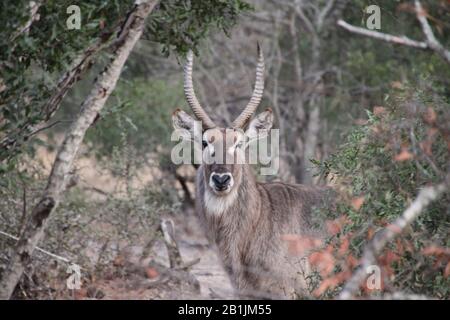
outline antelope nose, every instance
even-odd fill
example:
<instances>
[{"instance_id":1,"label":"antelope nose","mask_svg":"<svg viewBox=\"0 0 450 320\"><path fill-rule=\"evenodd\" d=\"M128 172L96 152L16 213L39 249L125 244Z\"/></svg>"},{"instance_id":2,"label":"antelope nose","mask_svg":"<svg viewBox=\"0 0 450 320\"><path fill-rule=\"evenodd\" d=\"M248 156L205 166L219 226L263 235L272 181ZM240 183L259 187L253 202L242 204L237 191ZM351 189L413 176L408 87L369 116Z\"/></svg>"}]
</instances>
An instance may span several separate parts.
<instances>
[{"instance_id":1,"label":"antelope nose","mask_svg":"<svg viewBox=\"0 0 450 320\"><path fill-rule=\"evenodd\" d=\"M231 180L231 175L227 173L228 174L221 174L223 175L215 174L212 177L212 181L213 181L215 186L220 190L227 188Z\"/></svg>"}]
</instances>

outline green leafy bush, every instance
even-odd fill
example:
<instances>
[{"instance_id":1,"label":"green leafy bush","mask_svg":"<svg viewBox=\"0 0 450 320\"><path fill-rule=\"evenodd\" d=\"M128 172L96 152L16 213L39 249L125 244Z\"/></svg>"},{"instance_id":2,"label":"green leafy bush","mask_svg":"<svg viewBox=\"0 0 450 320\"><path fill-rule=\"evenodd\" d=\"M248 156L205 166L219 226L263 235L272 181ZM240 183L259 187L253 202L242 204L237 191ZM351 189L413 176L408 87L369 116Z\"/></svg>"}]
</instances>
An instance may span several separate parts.
<instances>
[{"instance_id":1,"label":"green leafy bush","mask_svg":"<svg viewBox=\"0 0 450 320\"><path fill-rule=\"evenodd\" d=\"M183 91L180 85L171 85L159 80L149 80L136 78L129 81L123 81L119 84L109 105L105 110L96 124L88 132L86 141L92 143L99 156L111 156L115 147L123 144L123 140L137 151L137 156L144 156L170 145L171 128L171 112L183 103Z\"/></svg>"},{"instance_id":2,"label":"green leafy bush","mask_svg":"<svg viewBox=\"0 0 450 320\"><path fill-rule=\"evenodd\" d=\"M335 267L335 273L329 279L339 275L339 279L322 288L338 290L337 284L344 282L350 273L343 273L344 269L352 270L356 260L348 257L360 257L365 245L373 235L397 218L416 197L420 188L441 182L448 173L450 162L449 152L450 148L450 105L445 101L438 99L431 90L417 90L404 85L397 85L397 89L387 98L385 107L375 107L373 112L368 112L368 122L356 128L349 134L344 144L327 160L318 164L320 174L334 182L340 194L340 200L335 211L319 211L317 220L340 219L340 226L329 243L336 248L344 248L340 258L348 261ZM384 291L402 291L427 295L440 298L450 298L449 236L450 224L450 196L447 192L443 197L431 204L395 243L391 243L378 260L382 273ZM331 296L338 291L329 290L327 295ZM323 295L325 289L318 292ZM346 221L341 219L344 214Z\"/></svg>"},{"instance_id":3,"label":"green leafy bush","mask_svg":"<svg viewBox=\"0 0 450 320\"><path fill-rule=\"evenodd\" d=\"M184 0L170 0L161 2L158 9L152 13L147 29L151 39L163 44L163 52L168 56L173 49L178 53L185 53L192 48L196 49L201 39L204 39L211 29L215 27L222 30L227 34L231 27L235 25L240 15L250 10L251 6L243 0L210 0L206 1Z\"/></svg>"}]
</instances>

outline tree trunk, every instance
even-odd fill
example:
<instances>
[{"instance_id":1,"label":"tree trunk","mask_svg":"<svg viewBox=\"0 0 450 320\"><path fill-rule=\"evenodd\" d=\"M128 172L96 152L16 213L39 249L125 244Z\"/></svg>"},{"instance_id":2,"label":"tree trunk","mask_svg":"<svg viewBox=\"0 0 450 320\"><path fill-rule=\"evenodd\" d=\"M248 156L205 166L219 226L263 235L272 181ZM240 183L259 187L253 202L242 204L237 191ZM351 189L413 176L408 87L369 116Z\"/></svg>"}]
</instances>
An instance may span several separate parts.
<instances>
[{"instance_id":1,"label":"tree trunk","mask_svg":"<svg viewBox=\"0 0 450 320\"><path fill-rule=\"evenodd\" d=\"M156 4L158 0L136 1L136 5L120 33L120 39L124 39L118 45L110 62L98 77L89 95L83 103L78 117L69 129L56 157L48 182L41 199L32 211L31 217L24 230L0 282L0 299L9 299L22 275L26 266L30 261L32 254L38 243L43 237L48 219L57 207L66 184L67 178L78 150L88 129L105 104L107 99L115 87L123 67L130 53L143 32L145 20Z\"/></svg>"}]
</instances>

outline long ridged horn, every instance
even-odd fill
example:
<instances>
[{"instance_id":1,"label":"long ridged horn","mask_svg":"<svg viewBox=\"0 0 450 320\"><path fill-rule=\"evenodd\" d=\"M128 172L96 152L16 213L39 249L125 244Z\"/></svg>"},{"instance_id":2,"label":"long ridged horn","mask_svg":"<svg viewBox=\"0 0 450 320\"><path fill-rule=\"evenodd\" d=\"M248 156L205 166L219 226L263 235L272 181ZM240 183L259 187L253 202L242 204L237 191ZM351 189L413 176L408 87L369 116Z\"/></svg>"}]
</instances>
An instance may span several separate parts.
<instances>
[{"instance_id":1,"label":"long ridged horn","mask_svg":"<svg viewBox=\"0 0 450 320\"><path fill-rule=\"evenodd\" d=\"M196 97L195 92L193 86L192 76L193 66L193 52L190 50L187 55L187 61L184 67L184 92L188 103L196 117L200 120L205 128L208 129L216 127L214 123L207 114L200 104Z\"/></svg>"},{"instance_id":2,"label":"long ridged horn","mask_svg":"<svg viewBox=\"0 0 450 320\"><path fill-rule=\"evenodd\" d=\"M238 117L231 125L235 128L243 128L246 124L257 108L261 101L263 96L264 86L264 68L265 70L264 62L264 58L263 53L260 47L259 43L257 44L258 52L258 61L256 71L256 77L255 84L252 96L249 102L245 108L242 112Z\"/></svg>"}]
</instances>

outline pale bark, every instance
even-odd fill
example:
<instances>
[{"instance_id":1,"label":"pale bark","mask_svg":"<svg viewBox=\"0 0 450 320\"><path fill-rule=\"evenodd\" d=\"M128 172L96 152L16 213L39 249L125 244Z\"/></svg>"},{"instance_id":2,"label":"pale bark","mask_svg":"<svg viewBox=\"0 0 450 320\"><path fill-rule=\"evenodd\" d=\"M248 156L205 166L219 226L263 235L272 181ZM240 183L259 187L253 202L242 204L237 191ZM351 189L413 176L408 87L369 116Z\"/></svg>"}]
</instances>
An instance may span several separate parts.
<instances>
[{"instance_id":1,"label":"pale bark","mask_svg":"<svg viewBox=\"0 0 450 320\"><path fill-rule=\"evenodd\" d=\"M315 154L317 147L320 128L320 108L318 105L314 105L310 111L309 118L304 146L303 163L303 172L302 177L303 179L302 184L312 184L312 166L311 159L315 159Z\"/></svg>"},{"instance_id":2,"label":"pale bark","mask_svg":"<svg viewBox=\"0 0 450 320\"><path fill-rule=\"evenodd\" d=\"M19 28L12 36L10 40L11 40L11 42L15 41L19 36L25 33L28 33L29 30L34 21L38 21L40 19L40 15L37 13L42 4L42 1L30 1L29 4L30 13L30 17L26 22L26 23Z\"/></svg>"},{"instance_id":3,"label":"pale bark","mask_svg":"<svg viewBox=\"0 0 450 320\"><path fill-rule=\"evenodd\" d=\"M298 124L302 124L299 132L295 132L290 145L293 153L297 159L294 164L293 172L298 183L309 185L314 183L313 179L311 159L315 159L320 150L320 132L323 122L321 115L321 108L324 104L323 94L325 68L322 48L323 44L323 34L334 26L335 22L341 15L348 1L344 0L329 0L322 5L314 4L305 1L297 0L293 2L287 1L286 5L292 8L293 17L290 23L290 31L292 38L295 71L296 87L294 94L297 106L295 110L297 118L293 117ZM300 49L297 43L299 37L306 37L295 29L295 21L302 25L311 41L311 58L309 64L299 65ZM314 11L308 10L311 6L315 7Z\"/></svg>"},{"instance_id":4,"label":"pale bark","mask_svg":"<svg viewBox=\"0 0 450 320\"><path fill-rule=\"evenodd\" d=\"M426 38L426 42L429 48L435 52L443 58L446 62L450 64L450 51L445 49L442 45L436 38L430 26L426 17L426 13L422 7L420 1L415 0L415 6L417 19L418 19L421 25L422 31Z\"/></svg>"},{"instance_id":5,"label":"pale bark","mask_svg":"<svg viewBox=\"0 0 450 320\"><path fill-rule=\"evenodd\" d=\"M415 0L415 6L416 16L421 26L422 32L425 37L425 41L417 41L404 36L396 36L376 31L368 30L364 28L354 26L342 20L338 20L337 24L344 29L350 32L383 41L419 49L430 50L438 54L445 62L450 64L450 51L445 48L436 38L426 17L426 13L419 0Z\"/></svg>"},{"instance_id":6,"label":"pale bark","mask_svg":"<svg viewBox=\"0 0 450 320\"><path fill-rule=\"evenodd\" d=\"M107 99L115 87L123 67L130 53L143 32L145 20L156 4L158 0L136 1L136 11L127 18L133 20L127 25L127 30L122 30L120 36L122 41L118 44L111 61L97 78L90 93L82 105L80 113L69 129L55 159L52 170L42 197L33 210L31 216L21 236L0 282L0 299L9 299L22 275L26 266L30 261L31 256L38 243L43 237L48 219L57 207L66 184L69 173L86 132L104 106Z\"/></svg>"},{"instance_id":7,"label":"pale bark","mask_svg":"<svg viewBox=\"0 0 450 320\"><path fill-rule=\"evenodd\" d=\"M407 46L420 49L427 49L428 47L427 43L422 41L417 41L409 38L405 36L399 36L388 34L359 27L354 26L342 20L337 21L337 25L348 31L353 33L383 41L388 42L395 44Z\"/></svg>"},{"instance_id":8,"label":"pale bark","mask_svg":"<svg viewBox=\"0 0 450 320\"><path fill-rule=\"evenodd\" d=\"M170 268L178 268L183 265L183 260L181 256L178 244L175 239L175 227L173 221L170 219L162 219L160 225L160 229L163 235L164 242L166 246L168 253Z\"/></svg>"},{"instance_id":9,"label":"pale bark","mask_svg":"<svg viewBox=\"0 0 450 320\"><path fill-rule=\"evenodd\" d=\"M445 182L435 186L423 188L419 193L417 197L402 214L394 222L379 233L374 238L365 248L362 258L362 262L359 268L355 271L350 279L345 285L339 296L339 299L350 299L359 291L360 285L367 276L366 271L368 267L377 263L377 257L382 251L386 245L404 231L423 211L431 202L435 200L446 191L448 190L449 178L448 176Z\"/></svg>"}]
</instances>

